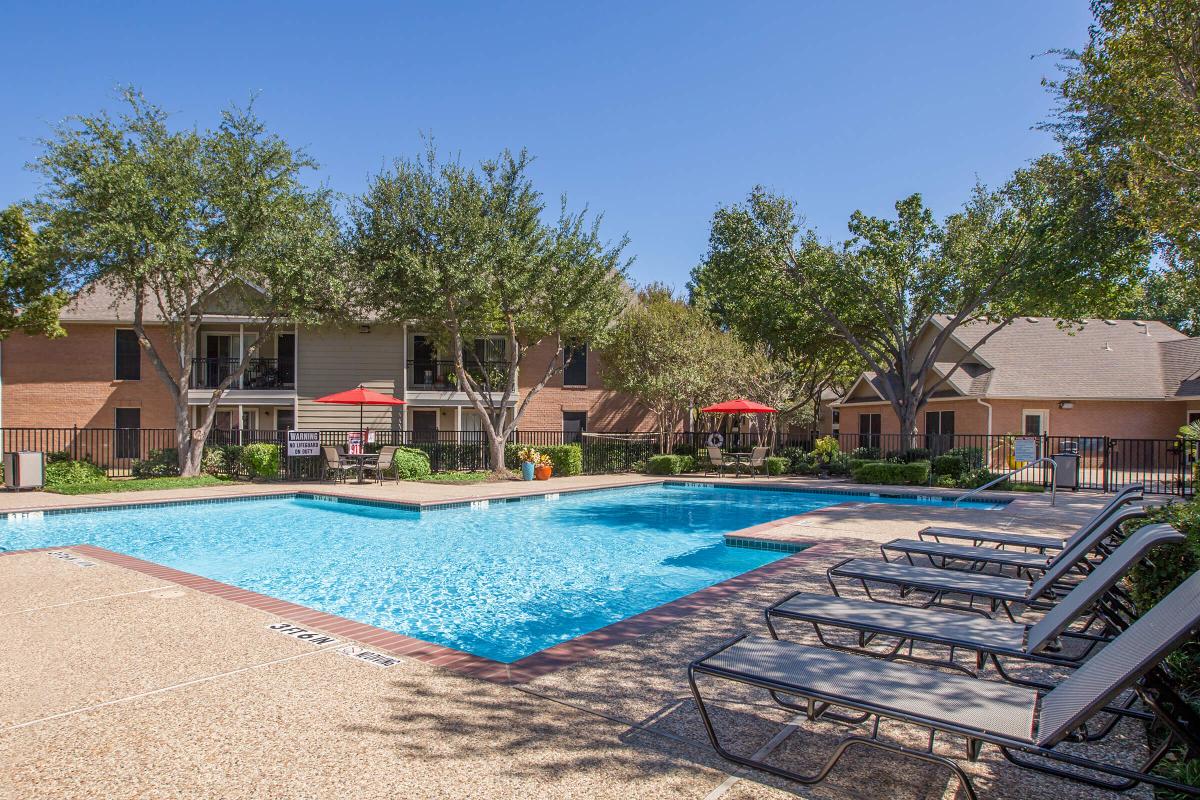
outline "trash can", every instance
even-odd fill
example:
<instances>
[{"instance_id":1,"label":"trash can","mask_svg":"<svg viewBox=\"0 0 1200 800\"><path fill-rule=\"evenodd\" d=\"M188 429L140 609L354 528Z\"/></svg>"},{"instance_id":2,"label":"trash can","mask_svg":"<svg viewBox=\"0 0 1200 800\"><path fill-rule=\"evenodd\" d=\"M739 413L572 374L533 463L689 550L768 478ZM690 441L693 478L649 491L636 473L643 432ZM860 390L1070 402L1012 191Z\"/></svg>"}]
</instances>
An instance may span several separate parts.
<instances>
[{"instance_id":1,"label":"trash can","mask_svg":"<svg viewBox=\"0 0 1200 800\"><path fill-rule=\"evenodd\" d=\"M1059 489L1066 489L1077 490L1079 483L1078 477L1080 459L1077 452L1058 452L1052 457L1055 464L1055 487Z\"/></svg>"},{"instance_id":2,"label":"trash can","mask_svg":"<svg viewBox=\"0 0 1200 800\"><path fill-rule=\"evenodd\" d=\"M16 452L6 452L3 457L4 481L6 487L13 490L42 488L44 481L44 454L39 451L20 451Z\"/></svg>"}]
</instances>

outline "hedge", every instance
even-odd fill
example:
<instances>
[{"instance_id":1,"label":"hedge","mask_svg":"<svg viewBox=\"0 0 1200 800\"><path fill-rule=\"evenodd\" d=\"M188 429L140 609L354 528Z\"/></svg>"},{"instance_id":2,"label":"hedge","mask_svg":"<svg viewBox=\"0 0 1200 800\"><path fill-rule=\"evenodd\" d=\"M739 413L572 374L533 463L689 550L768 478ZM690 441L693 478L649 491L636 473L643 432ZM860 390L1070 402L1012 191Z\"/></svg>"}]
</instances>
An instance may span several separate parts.
<instances>
[{"instance_id":1,"label":"hedge","mask_svg":"<svg viewBox=\"0 0 1200 800\"><path fill-rule=\"evenodd\" d=\"M278 477L280 468L280 445L263 442L259 442L247 445L242 449L240 461L250 476L266 479L274 479Z\"/></svg>"},{"instance_id":2,"label":"hedge","mask_svg":"<svg viewBox=\"0 0 1200 800\"><path fill-rule=\"evenodd\" d=\"M393 465L398 479L405 480L418 480L431 477L432 473L428 454L419 449L402 447L396 450L393 459Z\"/></svg>"},{"instance_id":3,"label":"hedge","mask_svg":"<svg viewBox=\"0 0 1200 800\"><path fill-rule=\"evenodd\" d=\"M782 475L787 471L790 465L790 459L781 456L767 457L765 461L767 468L768 474L773 475Z\"/></svg>"},{"instance_id":4,"label":"hedge","mask_svg":"<svg viewBox=\"0 0 1200 800\"><path fill-rule=\"evenodd\" d=\"M168 477L179 475L178 456L176 448L151 449L147 459L134 461L131 468L131 472L134 478Z\"/></svg>"},{"instance_id":5,"label":"hedge","mask_svg":"<svg viewBox=\"0 0 1200 800\"><path fill-rule=\"evenodd\" d=\"M676 475L686 472L693 472L696 468L696 460L693 456L679 455L656 455L647 460L646 473L654 475Z\"/></svg>"},{"instance_id":6,"label":"hedge","mask_svg":"<svg viewBox=\"0 0 1200 800\"><path fill-rule=\"evenodd\" d=\"M542 446L514 443L508 443L505 448L505 466L509 469L514 471L520 469L520 463L517 454L520 450L531 447L541 454L545 454L550 458L553 465L553 475L558 476L569 476L583 474L583 457L581 445L577 444Z\"/></svg>"},{"instance_id":7,"label":"hedge","mask_svg":"<svg viewBox=\"0 0 1200 800\"><path fill-rule=\"evenodd\" d=\"M68 485L91 484L102 483L108 480L104 470L89 461L57 460L45 465L44 478L45 486L50 487Z\"/></svg>"},{"instance_id":8,"label":"hedge","mask_svg":"<svg viewBox=\"0 0 1200 800\"><path fill-rule=\"evenodd\" d=\"M926 461L915 461L908 463L874 462L863 463L853 473L853 477L856 482L884 485L925 485L929 482L930 464Z\"/></svg>"},{"instance_id":9,"label":"hedge","mask_svg":"<svg viewBox=\"0 0 1200 800\"><path fill-rule=\"evenodd\" d=\"M962 477L968 468L966 462L962 457L958 455L945 454L937 457L932 460L932 470L935 475L944 476L948 476L956 480Z\"/></svg>"}]
</instances>

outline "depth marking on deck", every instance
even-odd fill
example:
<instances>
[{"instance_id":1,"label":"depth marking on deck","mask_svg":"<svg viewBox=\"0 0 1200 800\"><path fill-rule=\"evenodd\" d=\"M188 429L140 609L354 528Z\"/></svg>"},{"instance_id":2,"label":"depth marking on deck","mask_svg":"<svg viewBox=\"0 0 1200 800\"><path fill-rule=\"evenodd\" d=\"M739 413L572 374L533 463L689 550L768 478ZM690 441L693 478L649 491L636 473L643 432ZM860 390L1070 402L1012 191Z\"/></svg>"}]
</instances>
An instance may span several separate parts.
<instances>
[{"instance_id":1,"label":"depth marking on deck","mask_svg":"<svg viewBox=\"0 0 1200 800\"><path fill-rule=\"evenodd\" d=\"M295 625L289 622L279 621L281 622L270 623L265 626L267 629L319 646L332 645L338 642L336 638Z\"/></svg>"},{"instance_id":2,"label":"depth marking on deck","mask_svg":"<svg viewBox=\"0 0 1200 800\"><path fill-rule=\"evenodd\" d=\"M65 551L51 551L47 553L52 557L68 562L80 567L95 567L95 562L89 561L80 557Z\"/></svg>"},{"instance_id":3,"label":"depth marking on deck","mask_svg":"<svg viewBox=\"0 0 1200 800\"><path fill-rule=\"evenodd\" d=\"M392 667L400 663L402 659L354 645L347 645L336 649L338 654L355 660L364 662L380 668Z\"/></svg>"}]
</instances>

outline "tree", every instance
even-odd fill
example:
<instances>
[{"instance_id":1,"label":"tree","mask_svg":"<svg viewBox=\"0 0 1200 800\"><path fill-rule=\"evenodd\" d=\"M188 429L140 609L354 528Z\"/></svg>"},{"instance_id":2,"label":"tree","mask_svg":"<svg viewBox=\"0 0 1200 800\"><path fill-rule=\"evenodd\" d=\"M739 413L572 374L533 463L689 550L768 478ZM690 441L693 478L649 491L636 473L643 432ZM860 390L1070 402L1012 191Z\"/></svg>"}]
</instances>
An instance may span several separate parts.
<instances>
[{"instance_id":1,"label":"tree","mask_svg":"<svg viewBox=\"0 0 1200 800\"><path fill-rule=\"evenodd\" d=\"M1107 187L1084 165L1049 155L1017 173L997 191L978 185L967 205L938 225L917 194L897 202L894 220L854 212L849 223L851 239L839 245L822 244L813 231L803 232L793 202L756 187L745 203L718 210L713 219L709 253L698 273L712 269L725 276L740 267L767 278L757 290L762 302L788 303L787 314L806 336L834 335L848 345L876 376L878 388L891 405L905 435L915 434L917 415L936 390L981 346L1018 315L1054 316L1065 323L1121 305L1136 285L1146 253L1141 231L1115 221ZM988 332L938 374L933 371L956 329L974 322L992 323ZM920 341L927 322L941 314L940 326L926 342ZM774 291L784 277L793 283L794 291Z\"/></svg>"},{"instance_id":2,"label":"tree","mask_svg":"<svg viewBox=\"0 0 1200 800\"><path fill-rule=\"evenodd\" d=\"M326 190L306 190L299 177L316 163L267 130L249 108L225 111L216 130L170 130L165 112L130 89L123 95L128 107L116 120L105 113L74 118L58 128L33 166L46 178L46 188L34 206L53 232L58 257L133 305L133 327L143 350L173 401L180 473L196 475L221 395L241 377L263 342L282 323L313 323L329 317L340 307L339 230ZM200 324L207 313L231 311L255 318L256 339L211 394L195 430L191 425L188 398ZM169 345L146 333L149 324L165 325Z\"/></svg>"},{"instance_id":3,"label":"tree","mask_svg":"<svg viewBox=\"0 0 1200 800\"><path fill-rule=\"evenodd\" d=\"M1150 274L1142 287L1142 292L1131 312L1123 316L1138 319L1151 319L1160 320L1192 336L1200 335L1200 281L1195 280L1187 270L1177 268L1160 270Z\"/></svg>"},{"instance_id":4,"label":"tree","mask_svg":"<svg viewBox=\"0 0 1200 800\"><path fill-rule=\"evenodd\" d=\"M665 448L668 435L681 427L692 411L740 392L747 352L732 336L719 330L704 312L675 298L670 288L660 284L651 284L639 292L638 300L614 326L604 351L602 374L606 385L614 390L628 393L654 414L661 447Z\"/></svg>"},{"instance_id":5,"label":"tree","mask_svg":"<svg viewBox=\"0 0 1200 800\"><path fill-rule=\"evenodd\" d=\"M1103 164L1120 206L1138 218L1157 236L1170 265L1192 281L1197 281L1200 257L1200 139L1200 6L1192 0L1095 0L1091 3L1095 23L1089 30L1089 44L1081 51L1061 51L1067 57L1062 80L1046 82L1060 97L1057 122L1049 125L1069 148L1079 149Z\"/></svg>"},{"instance_id":6,"label":"tree","mask_svg":"<svg viewBox=\"0 0 1200 800\"><path fill-rule=\"evenodd\" d=\"M54 338L64 336L65 332L59 323L59 312L69 299L67 275L48 250L45 243L34 230L21 207L12 206L0 212L0 339L4 339L14 331Z\"/></svg>"},{"instance_id":7,"label":"tree","mask_svg":"<svg viewBox=\"0 0 1200 800\"><path fill-rule=\"evenodd\" d=\"M586 211L568 212L564 198L556 224L543 223L544 202L527 175L530 157L523 151L515 155L507 151L473 170L455 162L440 163L432 146L421 161L397 160L392 169L376 176L352 210L354 244L364 305L383 318L398 322L413 319L441 331L453 359L456 380L481 418L489 443L493 472L504 475L504 445L518 426L531 400L564 368L564 346L582 341L598 347L626 302L624 238L614 244L601 240L598 217L589 222ZM518 395L518 374L530 351L548 344L552 356L523 396ZM485 344L489 341L503 341L503 353Z\"/></svg>"}]
</instances>

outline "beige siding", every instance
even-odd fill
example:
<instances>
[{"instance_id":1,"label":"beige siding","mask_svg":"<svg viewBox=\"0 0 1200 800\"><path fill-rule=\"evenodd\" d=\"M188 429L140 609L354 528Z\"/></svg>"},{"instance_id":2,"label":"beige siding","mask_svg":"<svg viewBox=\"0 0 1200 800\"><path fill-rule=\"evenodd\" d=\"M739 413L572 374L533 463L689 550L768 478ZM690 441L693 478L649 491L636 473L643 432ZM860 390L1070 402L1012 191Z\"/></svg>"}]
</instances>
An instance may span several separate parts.
<instances>
[{"instance_id":1,"label":"beige siding","mask_svg":"<svg viewBox=\"0 0 1200 800\"><path fill-rule=\"evenodd\" d=\"M402 331L400 327L372 325L369 333L360 333L357 327L346 329L322 328L301 330L298 339L298 388L299 406L298 427L306 429L356 429L359 421L359 407L313 403L314 398L354 388L361 384L372 390L399 396L403 378ZM364 408L364 421L367 426L378 429L401 427L403 406L375 408Z\"/></svg>"}]
</instances>

